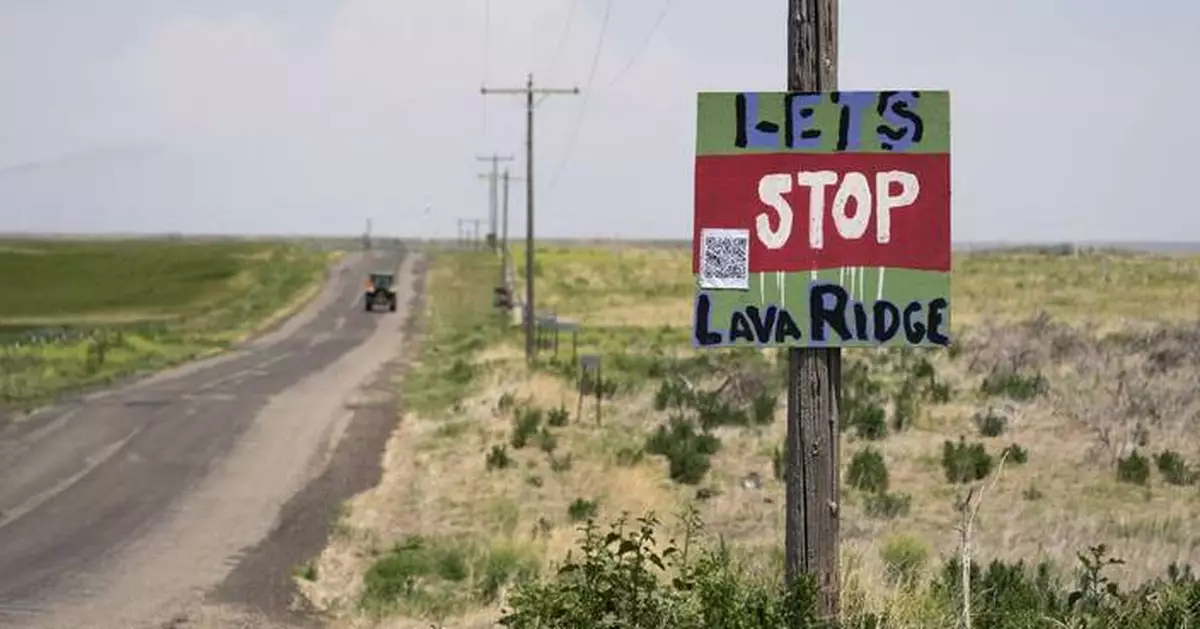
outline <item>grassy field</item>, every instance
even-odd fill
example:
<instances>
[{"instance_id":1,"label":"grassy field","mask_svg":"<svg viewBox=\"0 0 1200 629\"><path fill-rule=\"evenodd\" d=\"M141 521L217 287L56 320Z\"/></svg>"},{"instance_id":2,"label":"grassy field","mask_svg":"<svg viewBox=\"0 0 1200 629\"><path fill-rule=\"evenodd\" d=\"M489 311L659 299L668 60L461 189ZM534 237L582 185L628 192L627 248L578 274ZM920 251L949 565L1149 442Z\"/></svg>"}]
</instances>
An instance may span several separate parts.
<instances>
[{"instance_id":1,"label":"grassy field","mask_svg":"<svg viewBox=\"0 0 1200 629\"><path fill-rule=\"evenodd\" d=\"M544 350L536 370L525 368L521 333L492 314L489 292L496 272L494 259L479 253L441 253L434 257L424 356L403 382L403 421L388 445L382 484L342 506L332 544L297 577L307 596L344 626L427 627L492 627L509 585L559 562L576 545L582 521L657 512L660 541L694 530L669 517L693 507L710 539L722 537L740 565L768 580L781 573L784 493L778 459L785 429L783 369L775 351L693 351L689 342L692 281L686 249L610 247L539 249L537 267L539 306L582 324L580 351L603 356L603 381L584 383L604 396L600 421L591 397L580 408L569 341L561 342L558 357ZM947 351L847 350L844 361L842 541L844 604L852 614L888 613L888 627L953 627L953 564L942 564L958 552L959 501L970 487L987 486L974 527L973 552L978 560L1045 562L1071 586L1081 553L1100 543L1125 563L1104 569L1121 589L1162 576L1173 565L1200 561L1200 436L1200 257L1150 257L1126 254L1055 255L1030 253L959 254L953 266L954 348ZM1090 581L1084 599L1101 601L1104 582ZM981 579L1014 582L1000 567Z\"/></svg>"},{"instance_id":2,"label":"grassy field","mask_svg":"<svg viewBox=\"0 0 1200 629\"><path fill-rule=\"evenodd\" d=\"M282 318L316 293L330 254L281 243L234 242L194 243L181 240L37 241L23 239L0 242L0 410L23 409L46 401L56 395L82 387L102 384L133 373L157 369L218 350Z\"/></svg>"}]
</instances>

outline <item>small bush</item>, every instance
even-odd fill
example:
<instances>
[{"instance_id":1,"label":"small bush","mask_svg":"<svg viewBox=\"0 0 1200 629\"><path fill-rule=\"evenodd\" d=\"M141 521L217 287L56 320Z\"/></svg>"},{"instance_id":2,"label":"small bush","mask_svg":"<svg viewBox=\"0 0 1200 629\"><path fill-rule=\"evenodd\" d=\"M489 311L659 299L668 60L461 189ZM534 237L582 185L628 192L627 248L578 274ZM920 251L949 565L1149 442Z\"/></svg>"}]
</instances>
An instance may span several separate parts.
<instances>
[{"instance_id":1,"label":"small bush","mask_svg":"<svg viewBox=\"0 0 1200 629\"><path fill-rule=\"evenodd\" d=\"M690 407L693 401L693 397L689 388L682 380L673 377L662 380L656 392L654 400L654 409L661 412L669 409L680 410Z\"/></svg>"},{"instance_id":2,"label":"small bush","mask_svg":"<svg viewBox=\"0 0 1200 629\"><path fill-rule=\"evenodd\" d=\"M716 392L705 392L696 395L694 410L701 426L705 429L710 430L718 427L729 426L746 426L750 424L750 416L746 409L740 408L726 401L722 400Z\"/></svg>"},{"instance_id":3,"label":"small bush","mask_svg":"<svg viewBox=\"0 0 1200 629\"><path fill-rule=\"evenodd\" d=\"M768 425L774 422L775 413L778 402L777 396L765 391L756 396L752 402L751 417L753 424L759 426Z\"/></svg>"},{"instance_id":4,"label":"small bush","mask_svg":"<svg viewBox=\"0 0 1200 629\"><path fill-rule=\"evenodd\" d=\"M889 520L905 516L910 512L912 499L909 494L892 492L882 492L866 495L864 502L864 512L868 517L881 520Z\"/></svg>"},{"instance_id":5,"label":"small bush","mask_svg":"<svg viewBox=\"0 0 1200 629\"><path fill-rule=\"evenodd\" d=\"M1150 475L1150 464L1148 459L1139 453L1136 447L1129 456L1117 459L1117 478L1118 482L1144 486L1148 484Z\"/></svg>"},{"instance_id":6,"label":"small bush","mask_svg":"<svg viewBox=\"0 0 1200 629\"><path fill-rule=\"evenodd\" d=\"M1049 388L1047 379L1039 372L1028 374L1021 373L1015 370L1003 370L997 369L988 374L981 383L980 391L986 395L996 397L1004 396L1016 401L1028 401L1046 392Z\"/></svg>"},{"instance_id":7,"label":"small bush","mask_svg":"<svg viewBox=\"0 0 1200 629\"><path fill-rule=\"evenodd\" d=\"M917 385L912 379L905 379L900 388L893 398L893 409L892 428L896 433L901 432L912 426L920 415L920 408Z\"/></svg>"},{"instance_id":8,"label":"small bush","mask_svg":"<svg viewBox=\"0 0 1200 629\"><path fill-rule=\"evenodd\" d=\"M503 445L496 444L492 446L491 450L486 458L486 469L490 471L498 469L506 469L512 466L513 462L507 452L507 448Z\"/></svg>"},{"instance_id":9,"label":"small bush","mask_svg":"<svg viewBox=\"0 0 1200 629\"><path fill-rule=\"evenodd\" d=\"M781 482L785 480L786 465L785 460L785 450L781 447L777 446L774 450L772 458L772 465L774 477Z\"/></svg>"},{"instance_id":10,"label":"small bush","mask_svg":"<svg viewBox=\"0 0 1200 629\"><path fill-rule=\"evenodd\" d=\"M526 408L520 410L513 419L513 428L510 443L514 449L521 449L525 447L531 438L538 434L543 418L543 411L538 408Z\"/></svg>"},{"instance_id":11,"label":"small bush","mask_svg":"<svg viewBox=\"0 0 1200 629\"><path fill-rule=\"evenodd\" d=\"M598 512L598 502L594 500L586 500L582 498L577 498L568 506L568 515L571 520L575 522L582 522L594 518Z\"/></svg>"},{"instance_id":12,"label":"small bush","mask_svg":"<svg viewBox=\"0 0 1200 629\"><path fill-rule=\"evenodd\" d=\"M719 449L719 440L711 434L697 432L693 424L680 416L674 416L664 425L660 425L647 440L644 449L648 454L666 456L669 466L669 475L672 480L685 484L699 484L711 466L710 457Z\"/></svg>"},{"instance_id":13,"label":"small bush","mask_svg":"<svg viewBox=\"0 0 1200 629\"><path fill-rule=\"evenodd\" d=\"M883 456L876 450L868 446L854 455L847 471L847 481L853 488L872 493L881 493L887 490L889 481L887 468Z\"/></svg>"},{"instance_id":14,"label":"small bush","mask_svg":"<svg viewBox=\"0 0 1200 629\"><path fill-rule=\"evenodd\" d=\"M869 404L860 408L859 413L853 421L856 436L863 439L873 441L884 439L888 432L885 410L877 404Z\"/></svg>"},{"instance_id":15,"label":"small bush","mask_svg":"<svg viewBox=\"0 0 1200 629\"><path fill-rule=\"evenodd\" d=\"M561 427L567 425L569 421L570 415L565 407L560 406L560 408L552 409L547 413L547 424L554 427Z\"/></svg>"},{"instance_id":16,"label":"small bush","mask_svg":"<svg viewBox=\"0 0 1200 629\"><path fill-rule=\"evenodd\" d=\"M1002 450L1001 455L1007 454L1007 461L1016 465L1022 465L1028 462L1028 450L1017 444L1013 443Z\"/></svg>"},{"instance_id":17,"label":"small bush","mask_svg":"<svg viewBox=\"0 0 1200 629\"><path fill-rule=\"evenodd\" d=\"M848 360L844 363L842 373L841 430L854 428L860 437L870 439L874 436L883 437L877 425L878 418L886 415L882 407L882 389L879 383L871 377L869 364L859 360ZM860 424L865 424L864 428L859 428Z\"/></svg>"},{"instance_id":18,"label":"small bush","mask_svg":"<svg viewBox=\"0 0 1200 629\"><path fill-rule=\"evenodd\" d=\"M922 540L908 535L902 535L887 539L880 551L880 557L884 563L886 571L891 580L904 584L912 584L919 578L930 558L930 549Z\"/></svg>"},{"instance_id":19,"label":"small bush","mask_svg":"<svg viewBox=\"0 0 1200 629\"><path fill-rule=\"evenodd\" d=\"M953 390L948 383L940 382L931 382L927 385L926 394L933 403L942 404L949 402L953 396Z\"/></svg>"},{"instance_id":20,"label":"small bush","mask_svg":"<svg viewBox=\"0 0 1200 629\"><path fill-rule=\"evenodd\" d=\"M316 581L318 574L317 564L313 561L309 561L298 567L296 571L296 576L307 581Z\"/></svg>"},{"instance_id":21,"label":"small bush","mask_svg":"<svg viewBox=\"0 0 1200 629\"><path fill-rule=\"evenodd\" d=\"M982 437L998 437L1006 431L1009 419L1005 416L1000 414L989 408L987 411L977 412L972 419Z\"/></svg>"},{"instance_id":22,"label":"small bush","mask_svg":"<svg viewBox=\"0 0 1200 629\"><path fill-rule=\"evenodd\" d=\"M503 413L511 412L516 407L516 398L513 392L509 391L502 394L497 402L496 408L498 412Z\"/></svg>"},{"instance_id":23,"label":"small bush","mask_svg":"<svg viewBox=\"0 0 1200 629\"><path fill-rule=\"evenodd\" d=\"M1192 470L1180 454L1174 451L1166 450L1155 456L1156 467L1166 483L1178 486L1186 486L1196 484L1198 473Z\"/></svg>"},{"instance_id":24,"label":"small bush","mask_svg":"<svg viewBox=\"0 0 1200 629\"><path fill-rule=\"evenodd\" d=\"M959 442L955 443L948 440L943 443L942 465L946 480L951 483L968 483L985 478L991 471L994 463L993 459L986 451L985 447L980 443L967 444L964 438L960 437Z\"/></svg>"}]
</instances>

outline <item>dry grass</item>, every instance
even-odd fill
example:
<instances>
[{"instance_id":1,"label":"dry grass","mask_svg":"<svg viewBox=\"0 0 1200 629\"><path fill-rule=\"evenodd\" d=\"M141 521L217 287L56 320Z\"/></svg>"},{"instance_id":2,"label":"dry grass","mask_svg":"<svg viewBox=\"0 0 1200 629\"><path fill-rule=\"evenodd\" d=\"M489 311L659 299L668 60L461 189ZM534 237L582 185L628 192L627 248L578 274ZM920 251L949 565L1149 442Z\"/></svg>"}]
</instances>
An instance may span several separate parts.
<instances>
[{"instance_id":1,"label":"dry grass","mask_svg":"<svg viewBox=\"0 0 1200 629\"><path fill-rule=\"evenodd\" d=\"M1168 448L1200 462L1200 395L1200 324L1200 257L1155 258L1120 255L1058 256L977 253L956 258L952 303L961 351L928 353L940 378L956 392L949 402L924 404L914 426L876 444L888 463L891 490L912 495L911 513L892 520L867 517L861 493L847 489L842 512L842 541L848 604L893 609L919 626L922 609L899 610L915 600L893 590L883 577L882 549L901 537L938 555L954 552L955 498L964 488L946 483L940 463L942 442L960 435L985 443L990 453L1016 442L1030 451L1027 464L1008 465L980 511L975 542L978 558L1048 559L1069 568L1086 545L1105 542L1127 563L1117 576L1128 583L1160 575L1171 562L1198 563L1200 551L1200 489L1166 485L1156 470L1148 487L1118 483L1113 464L1147 434L1146 455ZM576 415L577 396L570 380L545 370L532 373L524 367L519 334L513 331L489 336L468 354L477 374L452 408L408 411L389 443L381 485L353 499L339 518L338 535L316 564L316 579L302 582L309 597L349 627L374 624L351 604L361 595L364 571L397 540L412 534L441 538L464 536L548 563L562 556L576 538L567 508L575 499L598 500L601 520L624 512L669 514L694 501L712 533L723 534L744 555L773 568L783 540L783 486L773 477L772 454L785 432L782 403L772 424L762 428L717 429L722 444L702 485L685 487L669 480L661 456L621 463L623 451L638 450L663 416L652 409L655 381L606 401L597 426L591 399ZM687 251L609 247L538 252L540 305L584 324L583 351L600 353L618 378L617 359L651 351L682 355L692 353L687 337L692 286ZM553 431L558 445L549 454L534 442L519 450L508 447L513 467L489 471L485 462L492 445L508 443L513 425L507 402L570 410L570 424ZM979 382L992 368L1013 368L1047 374L1051 390L1027 403L990 398L979 392ZM463 270L446 257L435 270L446 287L454 276L460 285L433 293L433 302L468 308ZM488 627L496 616L494 605L466 605L440 613L447 627ZM981 438L970 417L991 406L1010 417L1008 430L996 438ZM381 623L386 627L428 627L411 607ZM841 445L845 463L865 444L847 433ZM849 360L884 361L885 352L850 351ZM746 486L751 473L762 478L761 487ZM696 502L698 486L711 494ZM626 374L626 385L642 377Z\"/></svg>"}]
</instances>

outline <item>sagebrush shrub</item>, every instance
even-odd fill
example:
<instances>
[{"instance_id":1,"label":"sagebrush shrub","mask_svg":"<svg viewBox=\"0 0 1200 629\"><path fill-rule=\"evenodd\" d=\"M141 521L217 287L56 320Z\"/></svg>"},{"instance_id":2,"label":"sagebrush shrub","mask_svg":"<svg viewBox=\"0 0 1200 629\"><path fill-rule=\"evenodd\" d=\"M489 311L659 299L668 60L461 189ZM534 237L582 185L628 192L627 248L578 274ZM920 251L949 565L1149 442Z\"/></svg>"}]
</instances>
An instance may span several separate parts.
<instances>
[{"instance_id":1,"label":"sagebrush shrub","mask_svg":"<svg viewBox=\"0 0 1200 629\"><path fill-rule=\"evenodd\" d=\"M1178 486L1184 486L1196 484L1198 473L1191 468L1180 454L1170 450L1162 452L1155 456L1156 467L1166 483Z\"/></svg>"},{"instance_id":2,"label":"sagebrush shrub","mask_svg":"<svg viewBox=\"0 0 1200 629\"><path fill-rule=\"evenodd\" d=\"M1129 456L1117 459L1117 478L1118 482L1144 486L1148 484L1150 476L1150 464L1147 458L1139 453L1136 447Z\"/></svg>"},{"instance_id":3,"label":"sagebrush shrub","mask_svg":"<svg viewBox=\"0 0 1200 629\"><path fill-rule=\"evenodd\" d=\"M508 454L505 445L493 445L489 453L486 458L486 469L490 470L501 469L505 469L511 467L513 463Z\"/></svg>"},{"instance_id":4,"label":"sagebrush shrub","mask_svg":"<svg viewBox=\"0 0 1200 629\"><path fill-rule=\"evenodd\" d=\"M990 472L994 464L992 456L987 453L985 447L980 443L967 444L961 436L957 444L948 440L943 443L942 465L946 480L951 483L968 483L985 478Z\"/></svg>"},{"instance_id":5,"label":"sagebrush shrub","mask_svg":"<svg viewBox=\"0 0 1200 629\"><path fill-rule=\"evenodd\" d=\"M989 408L988 410L978 412L973 416L972 420L982 437L998 437L1006 431L1008 423L1008 419L1005 415L1000 414Z\"/></svg>"},{"instance_id":6,"label":"sagebrush shrub","mask_svg":"<svg viewBox=\"0 0 1200 629\"><path fill-rule=\"evenodd\" d=\"M872 493L879 493L884 492L888 489L889 477L885 461L881 453L873 448L868 447L856 453L852 459L847 472L847 481L853 488Z\"/></svg>"}]
</instances>

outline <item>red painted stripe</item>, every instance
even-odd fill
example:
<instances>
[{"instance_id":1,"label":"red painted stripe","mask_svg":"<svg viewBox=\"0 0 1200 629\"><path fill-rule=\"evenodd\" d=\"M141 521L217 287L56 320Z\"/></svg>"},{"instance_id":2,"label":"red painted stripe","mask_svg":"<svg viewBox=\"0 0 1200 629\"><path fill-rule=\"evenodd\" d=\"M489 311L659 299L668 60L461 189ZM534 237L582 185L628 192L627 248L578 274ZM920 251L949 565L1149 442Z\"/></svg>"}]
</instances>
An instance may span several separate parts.
<instances>
[{"instance_id":1,"label":"red painted stripe","mask_svg":"<svg viewBox=\"0 0 1200 629\"><path fill-rule=\"evenodd\" d=\"M693 253L693 273L699 273L699 244L701 228L741 228L750 230L750 272L793 272L852 266L888 267L949 272L950 268L950 159L948 154L837 153L833 154L770 154L703 156L696 157ZM863 172L872 188L872 213L865 233L858 240L847 240L838 233L832 214L833 197L847 172ZM771 229L779 229L779 214L759 199L759 180L766 174L787 173L792 176L792 191L783 195L792 209L792 233L781 249L769 249L756 235L756 216L766 213ZM879 197L875 188L876 172L903 171L916 175L921 189L913 204L890 211L890 242L881 244L876 239L877 215L874 206ZM810 248L809 187L797 184L796 172L830 170L838 174L838 182L824 189L823 249ZM847 211L852 217L856 211L852 200ZM892 194L899 194L899 184L892 184Z\"/></svg>"}]
</instances>

